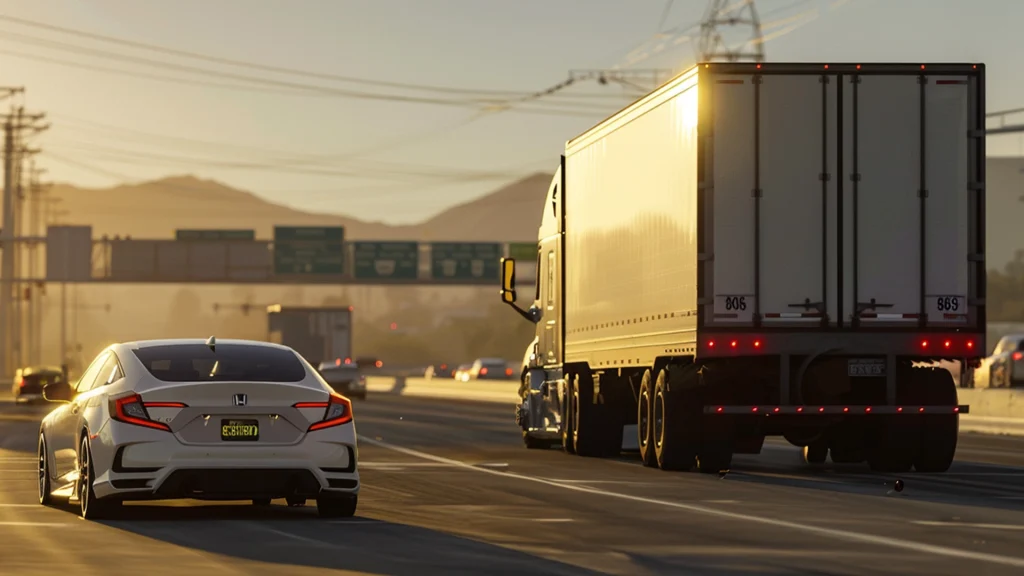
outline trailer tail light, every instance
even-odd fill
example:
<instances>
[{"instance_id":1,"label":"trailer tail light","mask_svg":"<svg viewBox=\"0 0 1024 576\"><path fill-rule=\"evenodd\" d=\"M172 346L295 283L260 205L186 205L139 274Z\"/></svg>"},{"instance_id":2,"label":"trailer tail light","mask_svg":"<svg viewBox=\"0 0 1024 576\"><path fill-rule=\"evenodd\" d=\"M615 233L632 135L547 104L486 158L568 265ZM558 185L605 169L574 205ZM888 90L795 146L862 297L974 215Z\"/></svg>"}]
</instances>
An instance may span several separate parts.
<instances>
[{"instance_id":1,"label":"trailer tail light","mask_svg":"<svg viewBox=\"0 0 1024 576\"><path fill-rule=\"evenodd\" d=\"M972 340L968 340L966 343L966 348L969 350L973 350L974 346L974 342Z\"/></svg>"},{"instance_id":2,"label":"trailer tail light","mask_svg":"<svg viewBox=\"0 0 1024 576\"><path fill-rule=\"evenodd\" d=\"M759 340L754 340L753 344L754 348L759 349L761 346L761 341Z\"/></svg>"},{"instance_id":3,"label":"trailer tail light","mask_svg":"<svg viewBox=\"0 0 1024 576\"><path fill-rule=\"evenodd\" d=\"M921 341L920 345L923 350L925 350L927 349L929 344L928 339L927 341L926 339Z\"/></svg>"},{"instance_id":4,"label":"trailer tail light","mask_svg":"<svg viewBox=\"0 0 1024 576\"><path fill-rule=\"evenodd\" d=\"M713 349L715 346L715 341L713 340L709 340L707 344L709 348Z\"/></svg>"},{"instance_id":5,"label":"trailer tail light","mask_svg":"<svg viewBox=\"0 0 1024 576\"><path fill-rule=\"evenodd\" d=\"M1024 353L1018 351L1013 353L1012 357L1014 361L1020 361L1023 357L1024 359Z\"/></svg>"},{"instance_id":6,"label":"trailer tail light","mask_svg":"<svg viewBox=\"0 0 1024 576\"><path fill-rule=\"evenodd\" d=\"M513 371L512 368L506 368L505 373L505 374L507 377L511 377L513 375Z\"/></svg>"},{"instance_id":7,"label":"trailer tail light","mask_svg":"<svg viewBox=\"0 0 1024 576\"><path fill-rule=\"evenodd\" d=\"M488 368L484 367L482 367L479 372L480 375L483 376L488 374Z\"/></svg>"},{"instance_id":8,"label":"trailer tail light","mask_svg":"<svg viewBox=\"0 0 1024 576\"><path fill-rule=\"evenodd\" d=\"M950 340L946 340L943 345L946 350L950 349L952 345L952 343Z\"/></svg>"}]
</instances>

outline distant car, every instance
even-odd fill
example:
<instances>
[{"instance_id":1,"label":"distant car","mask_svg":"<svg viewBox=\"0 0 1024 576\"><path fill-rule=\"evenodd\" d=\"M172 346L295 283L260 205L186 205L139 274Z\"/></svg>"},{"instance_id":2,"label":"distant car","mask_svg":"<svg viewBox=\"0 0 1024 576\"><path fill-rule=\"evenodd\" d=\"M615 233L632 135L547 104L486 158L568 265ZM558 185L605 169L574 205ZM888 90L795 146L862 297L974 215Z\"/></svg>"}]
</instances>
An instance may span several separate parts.
<instances>
[{"instance_id":1,"label":"distant car","mask_svg":"<svg viewBox=\"0 0 1024 576\"><path fill-rule=\"evenodd\" d=\"M383 361L375 357L356 357L355 362L361 369L366 371L370 370L383 368Z\"/></svg>"},{"instance_id":2,"label":"distant car","mask_svg":"<svg viewBox=\"0 0 1024 576\"><path fill-rule=\"evenodd\" d=\"M459 381L470 381L469 372L472 367L472 364L463 364L459 365L452 375L453 378Z\"/></svg>"},{"instance_id":3,"label":"distant car","mask_svg":"<svg viewBox=\"0 0 1024 576\"><path fill-rule=\"evenodd\" d=\"M63 381L49 383L44 389L45 399L62 404L44 418L38 434L38 502L46 505L63 496L78 507L83 518L92 519L114 514L125 500L201 499L206 500L251 500L256 506L268 506L274 498L284 498L291 506L303 506L308 498L315 498L321 517L351 517L355 514L360 483L355 458L357 446L351 401L327 387L305 360L291 348L271 343L240 340L210 341L183 339L112 344L96 357L73 386Z\"/></svg>"},{"instance_id":4,"label":"distant car","mask_svg":"<svg viewBox=\"0 0 1024 576\"><path fill-rule=\"evenodd\" d=\"M366 397L366 377L361 373L357 364L349 360L348 364L338 361L330 363L321 363L318 369L319 374L335 391L350 398L357 398L364 401Z\"/></svg>"},{"instance_id":5,"label":"distant car","mask_svg":"<svg viewBox=\"0 0 1024 576\"><path fill-rule=\"evenodd\" d=\"M65 377L60 367L42 366L27 366L17 370L13 379L12 396L17 403L27 403L43 401L43 388L51 382L61 382Z\"/></svg>"},{"instance_id":6,"label":"distant car","mask_svg":"<svg viewBox=\"0 0 1024 576\"><path fill-rule=\"evenodd\" d=\"M473 363L468 371L468 379L476 380L493 379L507 379L512 377L514 372L508 365L506 360L498 358L480 358Z\"/></svg>"},{"instance_id":7,"label":"distant car","mask_svg":"<svg viewBox=\"0 0 1024 576\"><path fill-rule=\"evenodd\" d=\"M1011 334L1000 339L992 354L983 360L978 368L974 372L974 388L1019 388L1024 387L1024 334Z\"/></svg>"},{"instance_id":8,"label":"distant car","mask_svg":"<svg viewBox=\"0 0 1024 576\"><path fill-rule=\"evenodd\" d=\"M453 372L451 368L448 364L441 364L437 365L432 365L427 367L423 376L428 379L435 378L449 378L453 376Z\"/></svg>"}]
</instances>

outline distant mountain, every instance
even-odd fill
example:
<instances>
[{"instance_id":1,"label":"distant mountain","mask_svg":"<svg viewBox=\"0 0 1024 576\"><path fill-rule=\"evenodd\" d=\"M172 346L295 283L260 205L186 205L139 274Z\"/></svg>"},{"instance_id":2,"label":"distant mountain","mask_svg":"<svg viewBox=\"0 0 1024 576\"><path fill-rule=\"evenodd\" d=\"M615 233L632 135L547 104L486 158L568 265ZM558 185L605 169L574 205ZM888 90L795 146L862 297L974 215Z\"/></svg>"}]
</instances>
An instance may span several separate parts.
<instances>
[{"instance_id":1,"label":"distant mountain","mask_svg":"<svg viewBox=\"0 0 1024 576\"><path fill-rule=\"evenodd\" d=\"M66 184L54 185L50 196L60 199L55 208L62 213L61 221L70 224L91 224L96 236L130 236L134 238L173 238L175 229L191 228L210 229L255 229L258 238L272 238L274 225L324 225L345 226L347 238L376 240L529 241L535 239L540 217L540 208L551 176L536 174L515 182L473 201L452 208L418 225L393 226L377 222L372 223L341 215L311 213L275 204L246 191L236 189L216 181L199 179L193 176L176 176L139 184L97 189L81 188Z\"/></svg>"}]
</instances>

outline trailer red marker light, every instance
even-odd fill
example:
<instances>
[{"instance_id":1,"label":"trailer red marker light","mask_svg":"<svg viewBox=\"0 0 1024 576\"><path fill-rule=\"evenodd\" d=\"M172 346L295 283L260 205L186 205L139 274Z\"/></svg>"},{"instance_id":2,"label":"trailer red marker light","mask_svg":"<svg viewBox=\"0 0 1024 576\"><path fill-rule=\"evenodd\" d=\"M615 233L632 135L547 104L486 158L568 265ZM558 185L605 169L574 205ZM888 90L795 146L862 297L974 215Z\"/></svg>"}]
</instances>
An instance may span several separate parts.
<instances>
[{"instance_id":1,"label":"trailer red marker light","mask_svg":"<svg viewBox=\"0 0 1024 576\"><path fill-rule=\"evenodd\" d=\"M824 66L824 69L828 69L829 67L828 63L827 65L826 63Z\"/></svg>"},{"instance_id":2,"label":"trailer red marker light","mask_svg":"<svg viewBox=\"0 0 1024 576\"><path fill-rule=\"evenodd\" d=\"M722 407L718 407L716 410L717 413L722 413L724 410L724 408Z\"/></svg>"},{"instance_id":3,"label":"trailer red marker light","mask_svg":"<svg viewBox=\"0 0 1024 576\"><path fill-rule=\"evenodd\" d=\"M926 67L923 63L920 67L921 70L925 70Z\"/></svg>"},{"instance_id":4,"label":"trailer red marker light","mask_svg":"<svg viewBox=\"0 0 1024 576\"><path fill-rule=\"evenodd\" d=\"M952 344L951 341L947 340L944 342L944 346L947 350L948 349L950 348Z\"/></svg>"},{"instance_id":5,"label":"trailer red marker light","mask_svg":"<svg viewBox=\"0 0 1024 576\"><path fill-rule=\"evenodd\" d=\"M796 408L796 411L799 413L803 412L804 407L800 406Z\"/></svg>"},{"instance_id":6,"label":"trailer red marker light","mask_svg":"<svg viewBox=\"0 0 1024 576\"><path fill-rule=\"evenodd\" d=\"M925 410L924 406L919 408L919 413L923 413Z\"/></svg>"},{"instance_id":7,"label":"trailer red marker light","mask_svg":"<svg viewBox=\"0 0 1024 576\"><path fill-rule=\"evenodd\" d=\"M730 346L735 349L738 345L738 341L734 340L730 342Z\"/></svg>"},{"instance_id":8,"label":"trailer red marker light","mask_svg":"<svg viewBox=\"0 0 1024 576\"><path fill-rule=\"evenodd\" d=\"M872 409L870 406L865 408L865 413L870 413Z\"/></svg>"},{"instance_id":9,"label":"trailer red marker light","mask_svg":"<svg viewBox=\"0 0 1024 576\"><path fill-rule=\"evenodd\" d=\"M957 406L958 407L954 407L953 410L954 413L958 413L959 411L959 407Z\"/></svg>"},{"instance_id":10,"label":"trailer red marker light","mask_svg":"<svg viewBox=\"0 0 1024 576\"><path fill-rule=\"evenodd\" d=\"M861 69L861 65L859 63L857 66L856 64L856 69L859 70Z\"/></svg>"},{"instance_id":11,"label":"trailer red marker light","mask_svg":"<svg viewBox=\"0 0 1024 576\"><path fill-rule=\"evenodd\" d=\"M819 407L819 410L818 408L819 413L824 412L825 408L823 407Z\"/></svg>"},{"instance_id":12,"label":"trailer red marker light","mask_svg":"<svg viewBox=\"0 0 1024 576\"><path fill-rule=\"evenodd\" d=\"M848 413L849 411L849 407L844 407L843 410L844 413Z\"/></svg>"},{"instance_id":13,"label":"trailer red marker light","mask_svg":"<svg viewBox=\"0 0 1024 576\"><path fill-rule=\"evenodd\" d=\"M760 340L756 340L753 342L753 346L756 348L760 348L761 346L761 342Z\"/></svg>"},{"instance_id":14,"label":"trailer red marker light","mask_svg":"<svg viewBox=\"0 0 1024 576\"><path fill-rule=\"evenodd\" d=\"M752 412L758 412L758 406L757 408L756 406L752 408Z\"/></svg>"},{"instance_id":15,"label":"trailer red marker light","mask_svg":"<svg viewBox=\"0 0 1024 576\"><path fill-rule=\"evenodd\" d=\"M778 413L780 410L780 408L779 407L775 407L773 411L774 412Z\"/></svg>"},{"instance_id":16,"label":"trailer red marker light","mask_svg":"<svg viewBox=\"0 0 1024 576\"><path fill-rule=\"evenodd\" d=\"M923 349L927 349L928 345L928 341L926 340L922 340L921 343L921 348Z\"/></svg>"},{"instance_id":17,"label":"trailer red marker light","mask_svg":"<svg viewBox=\"0 0 1024 576\"><path fill-rule=\"evenodd\" d=\"M715 343L714 340L710 340L707 344L709 348L713 348L715 347Z\"/></svg>"},{"instance_id":18,"label":"trailer red marker light","mask_svg":"<svg viewBox=\"0 0 1024 576\"><path fill-rule=\"evenodd\" d=\"M974 348L974 342L972 341L967 341L966 346L969 350Z\"/></svg>"},{"instance_id":19,"label":"trailer red marker light","mask_svg":"<svg viewBox=\"0 0 1024 576\"><path fill-rule=\"evenodd\" d=\"M757 69L761 69L761 64L757 64L756 67Z\"/></svg>"},{"instance_id":20,"label":"trailer red marker light","mask_svg":"<svg viewBox=\"0 0 1024 576\"><path fill-rule=\"evenodd\" d=\"M898 412L896 413L901 413L903 411L903 407L897 407L896 411Z\"/></svg>"}]
</instances>

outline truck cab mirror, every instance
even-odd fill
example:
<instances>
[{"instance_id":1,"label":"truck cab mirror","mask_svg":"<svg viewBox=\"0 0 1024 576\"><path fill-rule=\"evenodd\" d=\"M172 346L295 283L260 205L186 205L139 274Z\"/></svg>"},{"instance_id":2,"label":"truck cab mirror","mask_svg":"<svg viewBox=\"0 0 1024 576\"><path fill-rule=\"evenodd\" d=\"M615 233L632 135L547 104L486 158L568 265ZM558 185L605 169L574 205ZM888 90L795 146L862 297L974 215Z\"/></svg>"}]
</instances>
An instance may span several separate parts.
<instances>
[{"instance_id":1,"label":"truck cab mirror","mask_svg":"<svg viewBox=\"0 0 1024 576\"><path fill-rule=\"evenodd\" d=\"M501 279L502 287L500 293L503 302L510 305L515 303L517 298L515 287L515 260L511 258L501 258Z\"/></svg>"}]
</instances>

